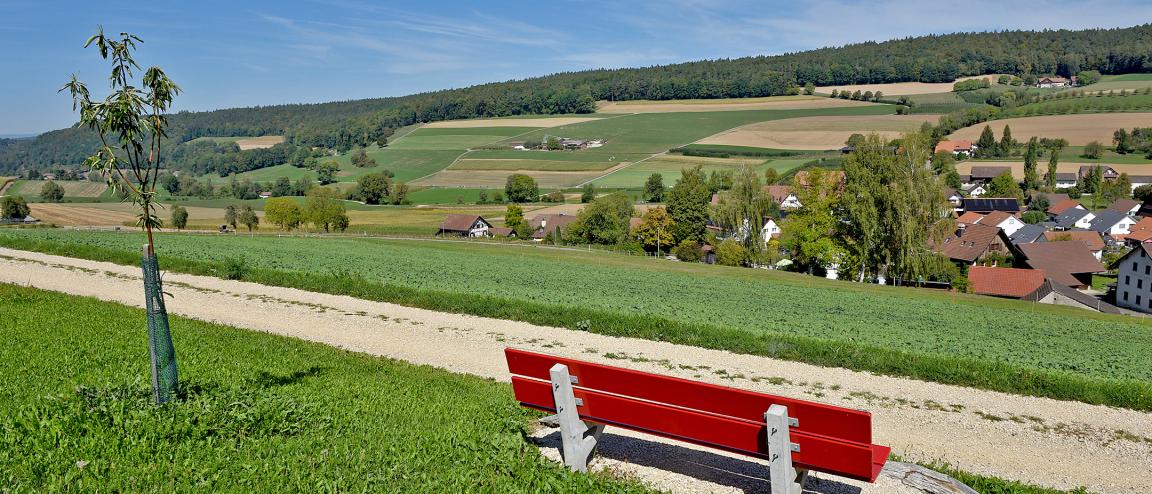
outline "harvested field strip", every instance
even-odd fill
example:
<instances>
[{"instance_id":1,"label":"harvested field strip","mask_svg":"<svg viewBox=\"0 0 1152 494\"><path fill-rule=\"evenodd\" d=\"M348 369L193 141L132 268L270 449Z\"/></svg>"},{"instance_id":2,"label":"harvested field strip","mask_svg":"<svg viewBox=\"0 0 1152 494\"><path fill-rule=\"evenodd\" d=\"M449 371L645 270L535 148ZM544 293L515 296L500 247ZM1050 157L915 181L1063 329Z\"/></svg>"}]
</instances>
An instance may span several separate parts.
<instances>
[{"instance_id":1,"label":"harvested field strip","mask_svg":"<svg viewBox=\"0 0 1152 494\"><path fill-rule=\"evenodd\" d=\"M775 97L680 100L662 100L656 101L648 100L609 102L599 102L597 111L601 113L643 113L733 111L764 109L805 109L851 107L876 105L877 103L837 99L814 96L775 96Z\"/></svg>"},{"instance_id":2,"label":"harvested field strip","mask_svg":"<svg viewBox=\"0 0 1152 494\"><path fill-rule=\"evenodd\" d=\"M804 275L656 261L602 253L463 243L339 239L219 237L167 234L160 240L166 269L208 274L225 258L243 257L251 268L250 280L444 310L700 346L1003 391L1152 411L1152 333L1149 322L1130 317L1098 314L1068 307L1035 305L1030 303L823 280ZM0 230L0 243L10 247L135 264L139 234L86 233L46 230ZM329 273L351 263L362 267L363 281L352 283ZM661 286L664 293L655 298L635 286ZM698 296L708 291L726 293L722 302ZM764 299L787 301L766 307ZM873 307L890 307L879 313Z\"/></svg>"},{"instance_id":3,"label":"harvested field strip","mask_svg":"<svg viewBox=\"0 0 1152 494\"><path fill-rule=\"evenodd\" d=\"M755 123L733 129L699 140L695 144L708 144L792 150L827 150L841 147L852 134L865 134L876 132L889 139L899 136L903 132L918 130L922 124L935 122L940 115L925 114L918 115L839 116L833 117L803 117Z\"/></svg>"},{"instance_id":4,"label":"harvested field strip","mask_svg":"<svg viewBox=\"0 0 1152 494\"><path fill-rule=\"evenodd\" d=\"M597 117L544 117L540 118L513 118L491 119L457 120L439 121L426 124L421 129L461 129L481 127L512 127L541 128L568 125L597 119Z\"/></svg>"},{"instance_id":5,"label":"harvested field strip","mask_svg":"<svg viewBox=\"0 0 1152 494\"><path fill-rule=\"evenodd\" d=\"M259 149L270 148L277 144L283 143L285 140L284 136L261 136L263 137L245 138L239 139L235 141L241 150Z\"/></svg>"},{"instance_id":6,"label":"harvested field strip","mask_svg":"<svg viewBox=\"0 0 1152 494\"><path fill-rule=\"evenodd\" d=\"M998 120L966 127L953 133L949 138L970 140L975 142L986 125L991 126L999 137L1005 124L1011 127L1013 137L1022 142L1032 137L1064 138L1073 146L1082 146L1092 141L1097 141L1107 144L1111 143L1114 131L1120 128L1130 128L1152 125L1152 113L1110 113L1106 114L1079 114L1027 117Z\"/></svg>"},{"instance_id":7,"label":"harvested field strip","mask_svg":"<svg viewBox=\"0 0 1152 494\"><path fill-rule=\"evenodd\" d=\"M32 215L43 222L64 226L120 226L127 222L135 222L136 218L134 214L127 212L69 205L65 204L33 203L30 207Z\"/></svg>"},{"instance_id":8,"label":"harvested field strip","mask_svg":"<svg viewBox=\"0 0 1152 494\"><path fill-rule=\"evenodd\" d=\"M451 170L530 170L553 171L589 171L604 170L620 164L619 162L556 161L532 159L480 159L464 158L459 160L448 169Z\"/></svg>"},{"instance_id":9,"label":"harvested field strip","mask_svg":"<svg viewBox=\"0 0 1152 494\"><path fill-rule=\"evenodd\" d=\"M117 304L10 285L0 285L0 319L6 322L0 342L0 436L0 469L11 492L198 491L295 492L324 484L354 491L461 492L480 490L494 492L557 490L568 492L645 492L639 484L606 476L575 474L542 457L525 439L537 414L521 408L505 384L289 338L173 316L171 320L184 392L176 406L156 407L151 401L147 372L148 356L141 338L144 310ZM164 450L164 467L157 467L157 450Z\"/></svg>"},{"instance_id":10,"label":"harvested field strip","mask_svg":"<svg viewBox=\"0 0 1152 494\"><path fill-rule=\"evenodd\" d=\"M498 127L482 127L478 126L466 127L433 127L429 125L415 130L408 134L408 137L451 136L476 135L477 136L503 136L507 137L535 130L539 127L510 126ZM473 122L471 121L459 121L462 122Z\"/></svg>"}]
</instances>

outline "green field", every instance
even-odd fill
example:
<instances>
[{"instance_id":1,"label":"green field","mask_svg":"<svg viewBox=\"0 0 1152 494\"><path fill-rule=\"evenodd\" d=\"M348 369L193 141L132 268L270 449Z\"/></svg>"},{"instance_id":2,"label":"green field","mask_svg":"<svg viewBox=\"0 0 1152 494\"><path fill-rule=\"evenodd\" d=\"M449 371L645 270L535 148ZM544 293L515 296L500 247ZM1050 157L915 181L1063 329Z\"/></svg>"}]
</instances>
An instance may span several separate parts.
<instances>
[{"instance_id":1,"label":"green field","mask_svg":"<svg viewBox=\"0 0 1152 494\"><path fill-rule=\"evenodd\" d=\"M362 168L351 165L350 158L347 154L337 156L329 159L336 161L340 167L340 171L337 175L337 180L343 182L354 182L362 175L380 172L386 168L395 174L394 180L401 181L410 181L428 175L445 168L464 152L461 150L419 150L395 149L390 146L384 149L370 148L365 153L370 157L376 160L378 166Z\"/></svg>"},{"instance_id":2,"label":"green field","mask_svg":"<svg viewBox=\"0 0 1152 494\"><path fill-rule=\"evenodd\" d=\"M64 201L71 202L94 199L108 195L108 188L104 182L93 182L85 180L79 181L54 181L65 190ZM47 181L41 180L16 180L4 194L11 195L18 195L24 197L27 201L37 202L41 201L41 189Z\"/></svg>"},{"instance_id":3,"label":"green field","mask_svg":"<svg viewBox=\"0 0 1152 494\"><path fill-rule=\"evenodd\" d=\"M493 143L514 136L535 130L531 127L484 127L482 128L420 128L412 131L403 137L392 141L389 145L388 149L405 150L461 150Z\"/></svg>"},{"instance_id":4,"label":"green field","mask_svg":"<svg viewBox=\"0 0 1152 494\"><path fill-rule=\"evenodd\" d=\"M587 161L557 161L541 159L477 159L466 157L460 159L449 168L453 170L516 170L561 171L588 171L605 170L617 165L616 161L591 162Z\"/></svg>"},{"instance_id":5,"label":"green field","mask_svg":"<svg viewBox=\"0 0 1152 494\"><path fill-rule=\"evenodd\" d=\"M910 113L919 114L932 114L937 113L944 114L968 108L981 106L980 104L970 103L954 92L936 93L914 95L907 96L914 104Z\"/></svg>"},{"instance_id":6,"label":"green field","mask_svg":"<svg viewBox=\"0 0 1152 494\"><path fill-rule=\"evenodd\" d=\"M538 129L538 127L473 127L451 128L429 127L422 127L411 132L403 139L406 140L415 137L429 137L434 136L451 137L467 135L482 136L500 136L509 137L533 131Z\"/></svg>"},{"instance_id":7,"label":"green field","mask_svg":"<svg viewBox=\"0 0 1152 494\"><path fill-rule=\"evenodd\" d=\"M1085 158L1081 156L1084 151L1084 146L1070 146L1061 150L1060 157L1061 162L1084 162L1108 164L1147 164L1152 163L1152 160L1145 158L1143 153L1136 152L1122 155L1110 150L1105 151L1100 159L1093 159ZM1103 144L1108 145L1111 143L1104 143Z\"/></svg>"},{"instance_id":8,"label":"green field","mask_svg":"<svg viewBox=\"0 0 1152 494\"><path fill-rule=\"evenodd\" d=\"M614 335L641 337L997 390L1152 410L1152 324L1142 319L1093 313L1079 309L938 292L831 281L799 274L671 262L603 253L488 244L341 239L215 237L163 234L157 242L165 269L208 273L226 258L244 258L252 270L247 279L429 308L587 330ZM135 264L141 237L134 233L97 233L47 230L0 230L1 245ZM350 266L356 266L356 281L337 276Z\"/></svg>"},{"instance_id":9,"label":"green field","mask_svg":"<svg viewBox=\"0 0 1152 494\"><path fill-rule=\"evenodd\" d=\"M160 407L151 404L144 311L122 305L0 284L0 320L5 321L0 341L0 479L4 492L366 492L644 492L640 485L599 475L573 474L541 456L525 437L536 414L518 406L509 385L287 338L172 316L171 320L183 391L175 405Z\"/></svg>"},{"instance_id":10,"label":"green field","mask_svg":"<svg viewBox=\"0 0 1152 494\"><path fill-rule=\"evenodd\" d=\"M997 118L1006 118L1043 115L1057 115L1081 113L1126 112L1133 111L1138 112L1152 110L1152 95L1138 94L1130 94L1123 96L1117 95L1104 95L1067 98L1043 101L1018 107L1000 112Z\"/></svg>"},{"instance_id":11,"label":"green field","mask_svg":"<svg viewBox=\"0 0 1152 494\"><path fill-rule=\"evenodd\" d=\"M1092 85L1076 88L1076 90L1093 91L1119 91L1123 89L1132 90L1152 87L1152 74L1144 73L1137 74L1109 75L1102 76L1100 82Z\"/></svg>"},{"instance_id":12,"label":"green field","mask_svg":"<svg viewBox=\"0 0 1152 494\"><path fill-rule=\"evenodd\" d=\"M808 159L778 159L768 160L764 158L742 157L734 157L729 159L701 158L672 156L655 158L634 164L598 179L593 182L597 187L633 187L643 185L652 172L662 174L666 186L671 186L681 176L680 171L700 163L705 174L727 170L737 172L743 168L742 162L752 165L761 178L768 168L774 168L781 175L812 160Z\"/></svg>"},{"instance_id":13,"label":"green field","mask_svg":"<svg viewBox=\"0 0 1152 494\"><path fill-rule=\"evenodd\" d=\"M741 157L742 153L749 156L764 155L765 158L776 157L805 156L811 155L816 156L827 154L822 152L816 151L788 150L757 147L713 144L690 144L682 147L682 149L708 152L723 153L730 153L734 157Z\"/></svg>"},{"instance_id":14,"label":"green field","mask_svg":"<svg viewBox=\"0 0 1152 494\"><path fill-rule=\"evenodd\" d=\"M535 150L531 151L509 150L474 150L463 156L468 159L535 159L549 161L574 162L588 162L588 163L633 161L645 158L651 155L644 153L601 153L595 148L576 151L549 151Z\"/></svg>"},{"instance_id":15,"label":"green field","mask_svg":"<svg viewBox=\"0 0 1152 494\"><path fill-rule=\"evenodd\" d=\"M287 177L294 182L300 178L307 177L312 180L315 180L315 171L284 164L254 170L237 174L236 177L241 180L246 178L256 182L273 182L282 177ZM212 175L214 181L227 179Z\"/></svg>"},{"instance_id":16,"label":"green field","mask_svg":"<svg viewBox=\"0 0 1152 494\"><path fill-rule=\"evenodd\" d=\"M464 202L470 204L478 202L480 192L486 192L490 201L496 192L503 194L503 189L483 189L461 188L426 188L409 194L410 201L414 204L456 204L461 197Z\"/></svg>"}]
</instances>

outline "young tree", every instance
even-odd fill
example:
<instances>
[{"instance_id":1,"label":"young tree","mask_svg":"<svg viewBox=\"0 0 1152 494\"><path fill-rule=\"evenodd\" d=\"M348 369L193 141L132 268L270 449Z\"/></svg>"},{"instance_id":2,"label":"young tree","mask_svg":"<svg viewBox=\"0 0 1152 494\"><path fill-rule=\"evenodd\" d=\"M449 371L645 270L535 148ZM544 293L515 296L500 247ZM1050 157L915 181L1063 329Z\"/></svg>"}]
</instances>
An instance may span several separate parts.
<instances>
[{"instance_id":1,"label":"young tree","mask_svg":"<svg viewBox=\"0 0 1152 494\"><path fill-rule=\"evenodd\" d=\"M481 190L478 195L478 204L486 204L489 202L489 198L486 190Z\"/></svg>"},{"instance_id":2,"label":"young tree","mask_svg":"<svg viewBox=\"0 0 1152 494\"><path fill-rule=\"evenodd\" d=\"M838 262L844 257L844 249L835 237L835 231L839 222L833 212L839 208L835 186L827 179L826 172L820 168L813 168L808 171L807 180L807 187L799 189L798 194L802 207L792 211L784 220L781 226L781 246L789 251L798 264L807 268L810 274L816 267L825 267Z\"/></svg>"},{"instance_id":3,"label":"young tree","mask_svg":"<svg viewBox=\"0 0 1152 494\"><path fill-rule=\"evenodd\" d=\"M48 180L41 188L41 198L45 201L43 202L56 203L62 202L65 194L65 190L53 180Z\"/></svg>"},{"instance_id":4,"label":"young tree","mask_svg":"<svg viewBox=\"0 0 1152 494\"><path fill-rule=\"evenodd\" d=\"M351 162L354 166L364 168L377 166L377 162L372 158L367 155L366 150L362 147L358 147L352 154L350 158Z\"/></svg>"},{"instance_id":5,"label":"young tree","mask_svg":"<svg viewBox=\"0 0 1152 494\"><path fill-rule=\"evenodd\" d=\"M1012 137L1010 127L1005 125L999 146L998 156L1010 156L1012 153L1017 143Z\"/></svg>"},{"instance_id":6,"label":"young tree","mask_svg":"<svg viewBox=\"0 0 1152 494\"><path fill-rule=\"evenodd\" d=\"M1038 137L1031 137L1028 142L1024 158L1024 190L1033 190L1038 189L1041 185L1037 171Z\"/></svg>"},{"instance_id":7,"label":"young tree","mask_svg":"<svg viewBox=\"0 0 1152 494\"><path fill-rule=\"evenodd\" d=\"M406 182L398 182L394 184L391 193L391 203L395 205L410 204L407 198L409 191L409 187Z\"/></svg>"},{"instance_id":8,"label":"young tree","mask_svg":"<svg viewBox=\"0 0 1152 494\"><path fill-rule=\"evenodd\" d=\"M1047 173L1045 177L1045 187L1051 190L1055 190L1057 185L1058 166L1060 155L1060 149L1051 149L1048 164Z\"/></svg>"},{"instance_id":9,"label":"young tree","mask_svg":"<svg viewBox=\"0 0 1152 494\"><path fill-rule=\"evenodd\" d=\"M239 222L247 227L248 231L250 232L258 228L259 222L259 218L255 213L253 209L250 205L244 205L239 214Z\"/></svg>"},{"instance_id":10,"label":"young tree","mask_svg":"<svg viewBox=\"0 0 1152 494\"><path fill-rule=\"evenodd\" d=\"M671 218L664 208L653 207L646 211L636 229L633 233L646 247L655 251L658 257L662 250L670 248L673 240L671 227L673 223Z\"/></svg>"},{"instance_id":11,"label":"young tree","mask_svg":"<svg viewBox=\"0 0 1152 494\"><path fill-rule=\"evenodd\" d=\"M1127 154L1133 152L1134 150L1131 136L1126 129L1121 128L1114 132L1113 142L1115 146L1116 153L1121 154Z\"/></svg>"},{"instance_id":12,"label":"young tree","mask_svg":"<svg viewBox=\"0 0 1152 494\"><path fill-rule=\"evenodd\" d=\"M0 204L0 218L12 220L22 220L30 215L30 209L22 196L4 196Z\"/></svg>"},{"instance_id":13,"label":"young tree","mask_svg":"<svg viewBox=\"0 0 1152 494\"><path fill-rule=\"evenodd\" d=\"M345 207L337 197L337 192L329 188L317 187L308 192L303 212L303 218L327 234L333 226L339 229L341 222L347 228L348 220Z\"/></svg>"},{"instance_id":14,"label":"young tree","mask_svg":"<svg viewBox=\"0 0 1152 494\"><path fill-rule=\"evenodd\" d=\"M736 179L730 192L723 194L719 203L712 211L712 216L715 223L734 233L730 238L738 242L744 249L750 261L759 264L768 239L762 237L761 230L766 218L778 216L778 206L771 196L762 189L757 172L749 167L742 170L740 176Z\"/></svg>"},{"instance_id":15,"label":"young tree","mask_svg":"<svg viewBox=\"0 0 1152 494\"><path fill-rule=\"evenodd\" d=\"M277 178L270 190L271 197L279 197L292 195L292 184L289 178L285 176Z\"/></svg>"},{"instance_id":16,"label":"young tree","mask_svg":"<svg viewBox=\"0 0 1152 494\"><path fill-rule=\"evenodd\" d=\"M815 92L815 85L811 82L806 82L804 88L804 94L807 95L813 95Z\"/></svg>"},{"instance_id":17,"label":"young tree","mask_svg":"<svg viewBox=\"0 0 1152 494\"><path fill-rule=\"evenodd\" d=\"M582 185L581 203L588 203L592 201L596 198L596 193L594 185L590 182Z\"/></svg>"},{"instance_id":18,"label":"young tree","mask_svg":"<svg viewBox=\"0 0 1152 494\"><path fill-rule=\"evenodd\" d=\"M645 193L644 197L647 202L661 202L664 200L665 192L662 175L659 173L653 173L647 178L645 185Z\"/></svg>"},{"instance_id":19,"label":"young tree","mask_svg":"<svg viewBox=\"0 0 1152 494\"><path fill-rule=\"evenodd\" d=\"M1083 148L1082 157L1090 159L1100 159L1105 151L1103 144L1098 141L1091 141Z\"/></svg>"},{"instance_id":20,"label":"young tree","mask_svg":"<svg viewBox=\"0 0 1152 494\"><path fill-rule=\"evenodd\" d=\"M994 134L989 125L986 125L981 134L976 144L977 146L976 154L980 157L994 157L998 152L998 144L996 143Z\"/></svg>"},{"instance_id":21,"label":"young tree","mask_svg":"<svg viewBox=\"0 0 1152 494\"><path fill-rule=\"evenodd\" d=\"M765 185L773 185L779 180L779 176L778 171L774 168L769 167L765 171Z\"/></svg>"},{"instance_id":22,"label":"young tree","mask_svg":"<svg viewBox=\"0 0 1152 494\"><path fill-rule=\"evenodd\" d=\"M156 258L153 229L162 226L157 214L156 185L164 153L161 147L166 140L168 123L167 118L174 97L179 94L180 88L158 67L147 68L139 80L134 79L137 71L142 69L132 56L141 38L122 32L118 38L109 37L100 29L83 45L96 47L102 59L111 62L110 93L104 100L93 100L87 86L74 75L60 91L68 91L80 116L79 126L89 128L100 140L100 148L83 162L86 167L104 176L111 186L138 207L138 225L145 230L147 238L143 261L154 399L158 403L165 403L176 395L178 384L178 373Z\"/></svg>"},{"instance_id":23,"label":"young tree","mask_svg":"<svg viewBox=\"0 0 1152 494\"><path fill-rule=\"evenodd\" d=\"M672 228L675 241L691 240L698 243L703 240L709 215L709 205L711 198L711 193L701 166L697 165L693 168L681 170L681 177L669 191L666 203L667 211L671 217L674 224Z\"/></svg>"},{"instance_id":24,"label":"young tree","mask_svg":"<svg viewBox=\"0 0 1152 494\"><path fill-rule=\"evenodd\" d=\"M294 199L286 197L270 198L264 206L265 219L269 222L284 230L290 231L300 226L303 220L303 214L301 209Z\"/></svg>"},{"instance_id":25,"label":"young tree","mask_svg":"<svg viewBox=\"0 0 1152 494\"><path fill-rule=\"evenodd\" d=\"M188 213L187 209L178 205L172 206L171 215L171 220L172 226L178 230L183 230L187 225L188 217Z\"/></svg>"},{"instance_id":26,"label":"young tree","mask_svg":"<svg viewBox=\"0 0 1152 494\"><path fill-rule=\"evenodd\" d=\"M505 187L505 195L510 202L518 203L535 202L539 195L539 190L536 181L530 176L522 174L514 174L508 176Z\"/></svg>"},{"instance_id":27,"label":"young tree","mask_svg":"<svg viewBox=\"0 0 1152 494\"><path fill-rule=\"evenodd\" d=\"M522 207L518 204L512 203L507 205L504 221L505 227L513 230L516 234L518 238L528 238L531 234L530 227L524 218Z\"/></svg>"},{"instance_id":28,"label":"young tree","mask_svg":"<svg viewBox=\"0 0 1152 494\"><path fill-rule=\"evenodd\" d=\"M234 205L227 205L225 212L225 223L232 226L233 229L237 228L238 222L238 216L239 212L238 208Z\"/></svg>"}]
</instances>

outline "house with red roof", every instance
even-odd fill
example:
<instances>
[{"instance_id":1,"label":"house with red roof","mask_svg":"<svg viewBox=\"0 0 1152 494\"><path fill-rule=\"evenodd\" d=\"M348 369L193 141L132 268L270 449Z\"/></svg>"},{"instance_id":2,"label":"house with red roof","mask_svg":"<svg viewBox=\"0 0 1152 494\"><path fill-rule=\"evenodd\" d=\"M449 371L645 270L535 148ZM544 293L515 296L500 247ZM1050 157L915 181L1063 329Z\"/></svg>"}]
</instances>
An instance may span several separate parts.
<instances>
[{"instance_id":1,"label":"house with red roof","mask_svg":"<svg viewBox=\"0 0 1152 494\"><path fill-rule=\"evenodd\" d=\"M968 278L971 292L977 294L1017 299L1023 299L1034 293L1044 284L1045 274L1043 270L994 267L976 266L969 267Z\"/></svg>"},{"instance_id":2,"label":"house with red roof","mask_svg":"<svg viewBox=\"0 0 1152 494\"><path fill-rule=\"evenodd\" d=\"M971 156L977 147L970 140L943 140L938 143L935 148L935 153L948 152L958 156L961 154Z\"/></svg>"}]
</instances>

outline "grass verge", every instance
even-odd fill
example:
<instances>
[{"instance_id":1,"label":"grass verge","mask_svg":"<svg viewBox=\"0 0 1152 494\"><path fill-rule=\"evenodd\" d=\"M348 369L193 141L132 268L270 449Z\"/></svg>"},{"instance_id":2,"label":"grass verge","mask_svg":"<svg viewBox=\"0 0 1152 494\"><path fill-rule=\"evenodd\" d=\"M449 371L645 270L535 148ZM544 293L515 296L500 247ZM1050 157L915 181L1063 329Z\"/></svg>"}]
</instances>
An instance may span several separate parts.
<instances>
[{"instance_id":1,"label":"grass verge","mask_svg":"<svg viewBox=\"0 0 1152 494\"><path fill-rule=\"evenodd\" d=\"M171 406L153 406L147 376L148 357L142 310L92 299L0 284L0 317L5 329L0 336L0 484L2 492L216 492L386 491L395 492L645 492L643 486L598 474L573 474L543 457L525 438L534 413L518 406L508 385L272 335L176 317L171 318L182 380L181 398Z\"/></svg>"},{"instance_id":2,"label":"grass verge","mask_svg":"<svg viewBox=\"0 0 1152 494\"><path fill-rule=\"evenodd\" d=\"M349 296L447 312L468 314L583 330L602 334L641 338L858 370L997 391L1152 411L1152 383L1133 379L1103 379L1054 370L1033 368L990 359L984 359L901 350L844 339L829 339L774 332L756 332L714 325L679 321L648 315L637 315L573 305L559 305L520 299L426 289L374 282L350 271L322 274L253 267L245 269L241 277L253 282ZM66 244L16 237L0 237L1 246L128 265L138 264L137 253L91 245ZM169 256L161 258L162 267L167 270L214 276L221 272L219 263Z\"/></svg>"}]
</instances>

